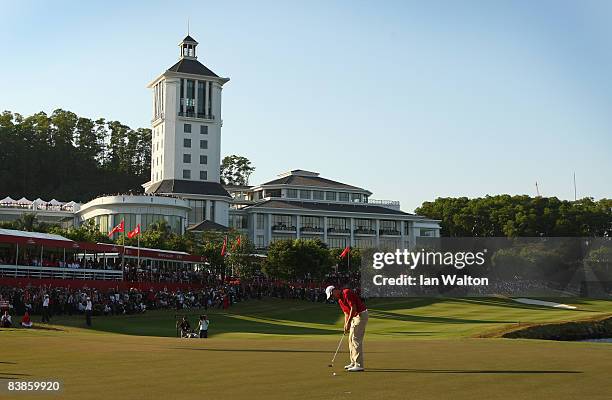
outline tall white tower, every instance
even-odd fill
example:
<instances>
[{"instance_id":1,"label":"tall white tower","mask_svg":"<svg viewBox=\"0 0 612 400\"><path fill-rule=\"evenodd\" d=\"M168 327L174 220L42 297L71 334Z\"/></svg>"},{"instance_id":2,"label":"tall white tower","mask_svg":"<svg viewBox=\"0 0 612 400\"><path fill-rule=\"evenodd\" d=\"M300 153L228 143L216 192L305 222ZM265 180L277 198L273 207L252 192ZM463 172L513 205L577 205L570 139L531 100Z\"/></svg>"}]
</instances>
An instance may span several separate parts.
<instances>
[{"instance_id":1,"label":"tall white tower","mask_svg":"<svg viewBox=\"0 0 612 400\"><path fill-rule=\"evenodd\" d=\"M192 203L192 211L188 220L188 226L207 220L227 225L228 216L227 210L230 197L220 183L221 109L222 87L230 79L220 77L197 60L196 50L198 42L188 35L179 43L180 55L179 61L150 83L147 87L153 89L152 151L151 180L143 185L147 193L172 194L185 198Z\"/></svg>"}]
</instances>

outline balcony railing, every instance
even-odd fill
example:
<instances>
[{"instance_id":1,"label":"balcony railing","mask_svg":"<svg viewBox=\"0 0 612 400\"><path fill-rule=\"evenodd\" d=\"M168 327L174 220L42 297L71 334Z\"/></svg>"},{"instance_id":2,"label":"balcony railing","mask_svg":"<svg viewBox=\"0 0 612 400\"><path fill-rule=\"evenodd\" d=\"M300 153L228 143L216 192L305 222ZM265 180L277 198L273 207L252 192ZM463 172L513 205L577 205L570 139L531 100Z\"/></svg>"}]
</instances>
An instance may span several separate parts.
<instances>
[{"instance_id":1,"label":"balcony railing","mask_svg":"<svg viewBox=\"0 0 612 400\"><path fill-rule=\"evenodd\" d=\"M329 233L327 234L349 234L351 233L350 228L328 228L327 232Z\"/></svg>"},{"instance_id":2,"label":"balcony railing","mask_svg":"<svg viewBox=\"0 0 612 400\"><path fill-rule=\"evenodd\" d=\"M324 231L324 229L320 227L311 227L305 226L300 228L300 232L305 233L323 233Z\"/></svg>"},{"instance_id":3,"label":"balcony railing","mask_svg":"<svg viewBox=\"0 0 612 400\"><path fill-rule=\"evenodd\" d=\"M401 234L402 233L398 230L388 229L381 229L380 228L379 233L381 236L400 236Z\"/></svg>"},{"instance_id":4,"label":"balcony railing","mask_svg":"<svg viewBox=\"0 0 612 400\"><path fill-rule=\"evenodd\" d=\"M0 276L4 277L19 278L37 278L42 279L46 278L59 279L68 279L123 280L123 272L119 270L81 269L74 269L54 267L21 266L9 265L3 265L0 265Z\"/></svg>"},{"instance_id":5,"label":"balcony railing","mask_svg":"<svg viewBox=\"0 0 612 400\"><path fill-rule=\"evenodd\" d=\"M279 225L275 225L273 226L272 227L272 231L281 232L296 232L297 230L298 229L294 226Z\"/></svg>"},{"instance_id":6,"label":"balcony railing","mask_svg":"<svg viewBox=\"0 0 612 400\"><path fill-rule=\"evenodd\" d=\"M214 115L202 113L197 113L188 111L182 112L184 111L179 111L178 114L179 116L191 118L195 118L209 120L213 120L215 119Z\"/></svg>"},{"instance_id":7,"label":"balcony railing","mask_svg":"<svg viewBox=\"0 0 612 400\"><path fill-rule=\"evenodd\" d=\"M372 205L376 205L384 207L395 210L400 210L400 203L399 201L391 200L383 200L373 199L370 198L367 200L367 204Z\"/></svg>"},{"instance_id":8,"label":"balcony railing","mask_svg":"<svg viewBox=\"0 0 612 400\"><path fill-rule=\"evenodd\" d=\"M355 229L354 232L355 234L370 235L376 235L376 231L373 229L361 228L357 228L359 229Z\"/></svg>"}]
</instances>

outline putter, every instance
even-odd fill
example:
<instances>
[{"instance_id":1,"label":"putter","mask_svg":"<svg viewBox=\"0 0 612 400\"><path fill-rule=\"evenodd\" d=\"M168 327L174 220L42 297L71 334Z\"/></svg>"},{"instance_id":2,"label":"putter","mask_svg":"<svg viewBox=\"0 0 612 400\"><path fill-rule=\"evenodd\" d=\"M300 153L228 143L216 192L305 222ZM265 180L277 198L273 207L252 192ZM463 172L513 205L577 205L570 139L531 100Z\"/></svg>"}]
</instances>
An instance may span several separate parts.
<instances>
[{"instance_id":1,"label":"putter","mask_svg":"<svg viewBox=\"0 0 612 400\"><path fill-rule=\"evenodd\" d=\"M337 348L331 362L328 366L329 367L333 367L334 362L345 335L345 333L344 332L341 338Z\"/></svg>"}]
</instances>

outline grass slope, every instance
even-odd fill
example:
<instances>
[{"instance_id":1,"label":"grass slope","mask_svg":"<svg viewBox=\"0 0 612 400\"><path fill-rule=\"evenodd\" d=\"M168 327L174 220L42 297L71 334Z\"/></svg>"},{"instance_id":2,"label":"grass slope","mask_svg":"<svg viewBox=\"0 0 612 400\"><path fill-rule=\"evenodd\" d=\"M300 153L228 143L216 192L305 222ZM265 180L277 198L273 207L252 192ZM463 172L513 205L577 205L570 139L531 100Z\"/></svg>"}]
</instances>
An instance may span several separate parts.
<instances>
[{"instance_id":1,"label":"grass slope","mask_svg":"<svg viewBox=\"0 0 612 400\"><path fill-rule=\"evenodd\" d=\"M586 318L611 312L611 302L582 300L579 312L526 306L498 299L459 299L455 300L389 299L369 302L371 316L366 343L367 372L358 374L340 372L347 357L344 347L337 361L335 378L327 367L339 337L339 310L334 306L284 300L253 301L235 306L228 312L210 311L212 339L206 340L184 339L135 335L174 335L173 312L153 312L146 315L94 318L95 330L82 329L83 318L53 319L61 330L7 330L0 332L0 379L63 379L66 388L57 399L163 399L366 399L530 399L539 398L599 400L608 398L612 388L608 375L612 367L612 346L607 344L470 338L487 330L498 329L518 321L546 322ZM119 335L111 332L129 333L133 335Z\"/></svg>"},{"instance_id":2,"label":"grass slope","mask_svg":"<svg viewBox=\"0 0 612 400\"><path fill-rule=\"evenodd\" d=\"M593 300L576 300L577 310L566 310L520 304L505 299L487 298L468 298L464 299L377 299L367 302L371 321L368 330L368 339L407 338L448 338L469 337L521 323L543 323L583 319L604 315L606 311L612 313L612 302ZM228 310L194 310L181 312L189 315L190 322L194 325L200 313L207 313L211 321L210 332L212 336L253 338L259 335L282 335L315 338L324 338L331 335L336 339L342 324L342 315L337 305L316 303L294 300L269 299L261 301L255 300L237 304ZM175 336L174 311L152 311L145 314L94 318L94 329L109 332L148 336ZM83 316L64 317L52 318L53 324L66 326L85 327Z\"/></svg>"}]
</instances>

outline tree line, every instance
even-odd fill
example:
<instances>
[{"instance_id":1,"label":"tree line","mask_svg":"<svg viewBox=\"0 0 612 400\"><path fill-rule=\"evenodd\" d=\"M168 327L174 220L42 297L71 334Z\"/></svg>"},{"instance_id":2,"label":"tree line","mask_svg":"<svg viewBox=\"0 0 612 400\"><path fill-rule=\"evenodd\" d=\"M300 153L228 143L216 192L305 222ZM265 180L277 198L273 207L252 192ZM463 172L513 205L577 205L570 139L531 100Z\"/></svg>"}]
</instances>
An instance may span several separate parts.
<instances>
[{"instance_id":1,"label":"tree line","mask_svg":"<svg viewBox=\"0 0 612 400\"><path fill-rule=\"evenodd\" d=\"M134 191L142 191L141 185L149 180L151 159L151 130L146 128L133 129L118 121L108 121L102 118L95 120L79 116L72 112L56 108L51 115L41 112L25 117L18 113L6 111L0 115L0 178L2 196L52 199L84 202L103 194Z\"/></svg>"},{"instance_id":2,"label":"tree line","mask_svg":"<svg viewBox=\"0 0 612 400\"><path fill-rule=\"evenodd\" d=\"M131 192L142 192L141 185L150 179L151 151L151 129L145 128L134 129L118 121L108 121L104 118L92 119L79 116L72 112L56 108L51 115L41 112L27 116L5 110L0 116L0 196L52 199L68 201L86 202L100 195ZM221 172L222 183L247 186L249 177L255 169L246 157L230 154L222 159Z\"/></svg>"},{"instance_id":3,"label":"tree line","mask_svg":"<svg viewBox=\"0 0 612 400\"><path fill-rule=\"evenodd\" d=\"M560 200L555 197L532 197L524 195L497 195L470 199L466 197L452 198L439 198L431 202L424 202L415 212L426 217L441 220L441 236L494 237L535 237L544 236L549 237L612 236L612 199L602 199L596 202L591 198L586 198L575 201Z\"/></svg>"}]
</instances>

